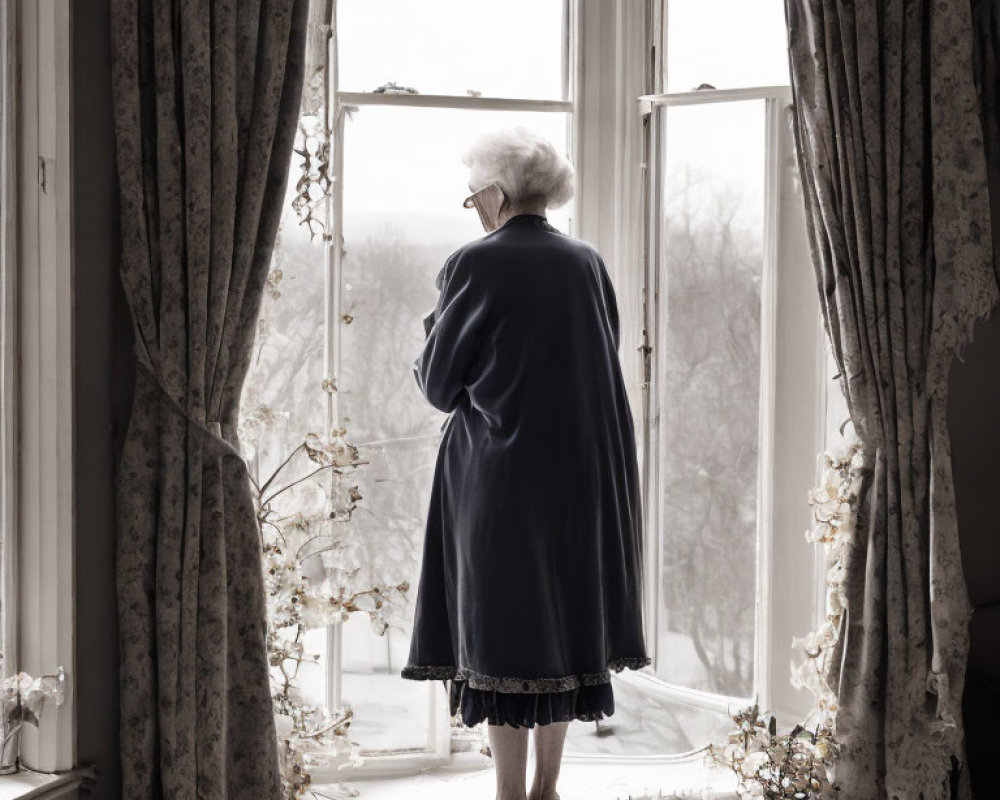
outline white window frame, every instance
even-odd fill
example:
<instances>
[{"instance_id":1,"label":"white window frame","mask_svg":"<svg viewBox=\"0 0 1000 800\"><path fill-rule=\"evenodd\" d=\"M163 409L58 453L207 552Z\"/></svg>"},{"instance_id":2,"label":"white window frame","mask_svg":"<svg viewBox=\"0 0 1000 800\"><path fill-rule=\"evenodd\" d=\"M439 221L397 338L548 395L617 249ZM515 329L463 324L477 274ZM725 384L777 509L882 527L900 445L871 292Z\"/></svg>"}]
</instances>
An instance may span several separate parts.
<instances>
[{"instance_id":1,"label":"white window frame","mask_svg":"<svg viewBox=\"0 0 1000 800\"><path fill-rule=\"evenodd\" d=\"M399 94L339 91L335 34L329 39L327 125L333 132L332 195L327 206L326 276L325 307L327 337L325 345L325 373L335 380L340 370L340 326L329 322L340 318L343 241L343 150L335 144L343 141L344 115L349 108L371 105L554 112L567 113L571 128L568 133L570 155L577 168L577 186L570 223L570 233L599 247L616 282L632 281L634 303L619 296L623 320L640 321L628 329L623 325L623 353L636 346L642 336L638 300L641 283L642 190L637 181L642 154L641 120L632 112L635 99L644 89L647 0L641 3L585 3L580 0L563 0L566 12L564 101L456 95ZM451 759L447 726L439 726L442 730L432 751L365 755L365 765L328 774L317 770L316 779L343 780L346 772L369 777L406 774ZM340 663L341 627L332 625L328 632L327 652L330 663ZM331 706L338 707L342 697L339 668L328 673L327 699ZM431 694L432 720L449 719L447 703L438 685ZM615 222L624 215L606 213L612 199L619 208L632 210L625 222ZM336 420L335 393L328 395L328 422ZM631 396L639 398L639 379L630 380ZM332 0L332 30L336 31L336 0ZM632 376L639 375L639 355L632 366ZM614 186L614 197L609 197L608 186Z\"/></svg>"},{"instance_id":2,"label":"white window frame","mask_svg":"<svg viewBox=\"0 0 1000 800\"><path fill-rule=\"evenodd\" d=\"M337 1L333 0L328 62L327 126L333 131L332 195L327 205L327 229L332 233L326 240L324 249L326 284L325 299L326 338L324 351L325 375L337 385L341 366L341 335L343 257L344 253L343 222L344 131L346 113L355 108L374 105L404 107L441 108L494 111L502 110L568 113L572 121L576 104L574 100L549 100L440 94L402 94L343 91L339 89L336 31ZM432 765L447 763L451 756L449 713L446 697L436 682L428 682L429 717L436 734L432 749L415 752L411 750L365 755L365 763L357 767L342 768L336 774L336 779L343 779L345 773L363 774L367 777L410 774ZM336 624L327 629L327 698L330 707L340 707L342 700L341 674L342 628ZM576 0L564 0L567 16L568 39L565 52L567 63L572 63L572 32L576 17ZM327 428L333 427L338 418L336 393L327 393ZM574 69L567 69L564 96L572 97L575 83ZM317 779L328 777L318 770Z\"/></svg>"},{"instance_id":3,"label":"white window frame","mask_svg":"<svg viewBox=\"0 0 1000 800\"><path fill-rule=\"evenodd\" d=\"M6 199L17 212L6 220L3 235L3 396L11 401L3 410L0 464L2 503L5 674L17 669L35 676L63 667L69 680L63 705L45 704L38 728L28 725L22 729L21 755L24 766L45 773L68 771L75 766L74 635L73 420L70 110L71 8L61 0L0 0L6 35L3 65L5 86L15 88L16 120L4 127L4 162Z\"/></svg>"},{"instance_id":4,"label":"white window frame","mask_svg":"<svg viewBox=\"0 0 1000 800\"><path fill-rule=\"evenodd\" d=\"M753 696L777 715L782 725L802 720L813 698L791 686L789 665L800 657L791 650L791 640L813 628L820 617L819 555L803 536L812 519L805 493L819 477L817 455L824 445L826 396L824 335L809 256L790 125L791 95L788 85L664 93L667 0L653 0L653 84L659 92L639 96L638 113L645 121L646 263L643 302L648 359L643 382L642 421L645 529L646 533L647 639L654 654L658 644L660 532L667 523L660 499L664 431L659 425L661 407L670 400L659 391L659 375L664 374L665 299L659 292L665 260L659 226L664 176L659 175L662 108L759 99L765 103L765 203L761 326L762 330L758 502L755 648ZM671 684L649 671L623 677L678 702L720 713L754 698L734 698Z\"/></svg>"},{"instance_id":5,"label":"white window frame","mask_svg":"<svg viewBox=\"0 0 1000 800\"><path fill-rule=\"evenodd\" d=\"M16 365L17 217L13 212L18 203L17 180L17 124L16 107L17 55L16 16L14 6L7 0L0 0L0 41L2 45L0 61L0 207L6 213L0 217L0 353L0 434L0 605L0 654L0 669L6 674L16 662L16 653L12 651L17 636L15 564L17 555L14 533L16 529L16 503L17 449L16 445L17 383Z\"/></svg>"}]
</instances>

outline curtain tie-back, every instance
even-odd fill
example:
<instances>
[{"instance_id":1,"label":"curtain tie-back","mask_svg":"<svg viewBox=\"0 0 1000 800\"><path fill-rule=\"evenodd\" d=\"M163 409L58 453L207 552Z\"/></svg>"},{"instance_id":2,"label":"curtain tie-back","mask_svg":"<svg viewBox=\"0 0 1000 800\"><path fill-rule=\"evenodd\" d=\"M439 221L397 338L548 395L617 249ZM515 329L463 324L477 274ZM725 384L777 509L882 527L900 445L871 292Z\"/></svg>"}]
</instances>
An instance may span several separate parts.
<instances>
[{"instance_id":1,"label":"curtain tie-back","mask_svg":"<svg viewBox=\"0 0 1000 800\"><path fill-rule=\"evenodd\" d=\"M247 469L245 457L222 435L221 421L204 419L204 409L199 408L200 414L194 412L183 403L175 398L165 385L158 372L151 362L147 354L138 347L134 347L136 361L158 389L161 395L167 399L167 405L190 423L190 425L207 439L217 455L231 455L237 457Z\"/></svg>"},{"instance_id":2,"label":"curtain tie-back","mask_svg":"<svg viewBox=\"0 0 1000 800\"><path fill-rule=\"evenodd\" d=\"M995 608L1000 607L1000 599L993 599L981 603L973 607L970 612L970 617L976 613L982 611Z\"/></svg>"}]
</instances>

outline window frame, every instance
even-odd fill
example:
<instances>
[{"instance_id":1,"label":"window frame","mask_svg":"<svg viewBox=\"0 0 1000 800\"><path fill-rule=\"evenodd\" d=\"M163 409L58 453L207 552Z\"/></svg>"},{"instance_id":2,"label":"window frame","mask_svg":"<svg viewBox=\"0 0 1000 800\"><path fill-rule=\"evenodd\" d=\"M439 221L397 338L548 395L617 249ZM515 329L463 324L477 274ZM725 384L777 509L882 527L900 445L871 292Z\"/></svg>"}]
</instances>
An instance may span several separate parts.
<instances>
[{"instance_id":1,"label":"window frame","mask_svg":"<svg viewBox=\"0 0 1000 800\"><path fill-rule=\"evenodd\" d=\"M2 464L3 548L5 675L15 669L37 676L64 666L68 680L63 704L47 704L36 727L22 729L21 763L43 773L64 772L76 767L76 745L74 675L75 670L73 470L73 334L71 229L70 90L71 8L59 0L0 0L6 35L5 84L14 91L14 118L5 128L4 168L13 179L4 188L14 213L5 221L3 263L3 391L10 404L4 407Z\"/></svg>"},{"instance_id":2,"label":"window frame","mask_svg":"<svg viewBox=\"0 0 1000 800\"><path fill-rule=\"evenodd\" d=\"M17 114L17 58L16 13L11 0L0 0L0 39L3 45L0 69L0 207L0 244L0 397L4 398L0 420L0 654L0 668L5 674L10 663L16 663L17 616L14 612L17 604L13 600L16 589L16 503L17 448L16 443L17 385L16 371L17 215L11 212L17 207Z\"/></svg>"},{"instance_id":3,"label":"window frame","mask_svg":"<svg viewBox=\"0 0 1000 800\"><path fill-rule=\"evenodd\" d=\"M584 3L579 0L563 0L566 23L563 47L565 99L546 100L503 97L472 97L460 95L384 94L338 90L336 47L336 0L330 3L331 32L327 52L327 126L332 132L332 190L326 208L327 236L325 246L325 319L339 319L342 300L340 286L344 248L342 220L343 196L343 149L335 144L343 141L345 113L352 108L368 105L561 112L567 114L569 154L577 169L577 185L570 222L570 233L600 248L616 283L629 285L618 291L623 320L622 353L636 352L635 358L626 360L626 378L633 404L639 403L642 351L635 349L641 337L640 292L642 281L642 188L635 179L642 167L642 121L634 112L634 100L648 85L648 19L654 0L627 4ZM349 771L367 776L402 775L450 759L450 735L440 735L433 751L365 755L365 765ZM334 380L339 373L340 326L327 324L325 347L325 374ZM342 697L339 670L327 669L327 699L335 707ZM327 650L330 661L340 663L340 626L328 628ZM618 207L632 209L632 214L606 215L610 185ZM433 714L449 715L442 691L433 691ZM336 420L335 395L328 395L328 421ZM319 769L315 774L318 781L332 776ZM338 770L336 779L342 779L346 770ZM586 758L567 753L567 759Z\"/></svg>"},{"instance_id":4,"label":"window frame","mask_svg":"<svg viewBox=\"0 0 1000 800\"><path fill-rule=\"evenodd\" d=\"M332 188L325 204L325 222L328 235L324 235L324 378L336 384L340 374L343 259L345 253L343 233L344 132L346 113L363 106L380 106L458 109L490 111L504 110L566 113L571 126L575 122L578 99L574 96L578 82L576 69L570 67L578 62L575 31L579 22L579 0L563 0L566 23L563 45L563 100L441 94L378 93L340 90L337 61L337 0L332 0L327 7L330 15L330 32L326 54L327 93L325 107L327 128L331 131ZM435 730L433 747L422 751L405 750L365 754L363 765L332 770L321 767L313 770L316 780L340 780L351 774L372 777L410 774L429 766L447 763L451 758L450 716L446 698L434 681L427 685L431 724ZM342 703L342 629L338 624L327 628L327 702L333 709ZM327 393L326 427L331 428L338 418L336 392ZM571 156L575 148L574 129L567 131ZM569 225L574 229L577 212L575 208Z\"/></svg>"},{"instance_id":5,"label":"window frame","mask_svg":"<svg viewBox=\"0 0 1000 800\"><path fill-rule=\"evenodd\" d=\"M655 380L657 309L656 285L657 253L650 244L653 221L650 194L656 187L650 147L652 109L667 96L655 93L663 87L667 0L628 4L584 3L579 0L564 0L567 15L565 100L371 93L339 90L337 83L336 4L332 1L328 52L327 121L335 143L343 141L345 112L354 106L381 105L501 110L561 111L570 115L570 152L578 174L570 231L601 249L616 287L622 312L622 362L637 427L645 513L647 587L656 587L659 532L654 494L657 451ZM796 712L803 704L801 693L783 687L777 667L782 652L789 652L791 637L814 627L823 593L812 586L820 556L800 537L810 515L805 496L775 498L774 486L764 487L766 513L781 521L783 550L797 552L796 566L813 564L789 584L815 600L804 625L774 616L780 599L768 590L773 572L787 568L782 550L769 540L760 544L758 615L768 623L758 626L757 669L761 701L782 715ZM818 475L815 456L822 443L824 401L820 366L810 367L809 378L801 378L796 371L813 363L813 355L822 349L822 324L815 314L815 351L808 346L780 355L780 364L767 363L768 371L795 374L810 394L813 422L799 426L809 434L782 471L783 480L805 468L808 475ZM339 319L343 246L343 148L332 147L332 190L327 207L325 318ZM778 136L790 94L786 86L763 88L773 96L767 111L769 154L768 193L789 200L793 171L788 169L790 137ZM450 759L448 736L440 736L433 751L365 755L366 765L347 771L367 777L405 774ZM690 706L725 712L728 699L671 685L646 670L616 676ZM764 326L774 355L776 332L787 325L791 298L782 296L782 286L771 285ZM775 262L789 263L805 252L804 234L793 241L782 241L772 232L765 251L773 276ZM774 413L789 403L787 396L761 396L767 426L761 428L763 446L787 448L787 442L775 440ZM335 379L339 371L339 325L327 325L324 374ZM677 754L647 756L599 756L567 753L564 760L669 763ZM797 209L773 201L765 224L774 230ZM647 640L655 647L656 596L647 592ZM341 697L339 670L328 670L328 699L336 706ZM341 645L338 625L328 630L328 655L339 663ZM703 92L697 100L689 93L673 93L671 102L712 102ZM436 691L432 713L448 715L442 692ZM761 93L763 87L730 91L730 98ZM335 396L329 396L328 419L336 419ZM339 770L329 779L342 780L346 770ZM606 214L610 196L617 213ZM726 95L713 91L715 102ZM317 780L329 777L319 769Z\"/></svg>"},{"instance_id":6,"label":"window frame","mask_svg":"<svg viewBox=\"0 0 1000 800\"><path fill-rule=\"evenodd\" d=\"M656 664L663 506L660 502L663 449L659 413L665 399L659 395L659 377L664 371L662 347L665 324L665 301L659 297L664 258L658 226L664 178L659 171L663 121L660 108L759 100L765 103L764 247L761 298L761 358L755 643L753 695L783 723L802 719L811 701L806 692L794 689L788 680L792 638L814 628L822 613L819 553L805 542L802 532L810 527L811 513L805 493L820 476L817 454L823 449L827 408L823 330L810 263L791 129L791 91L788 85L665 92L667 0L654 0L654 85L658 91L637 98L645 129L644 169L646 258L643 306L647 360L644 365L642 435L646 543L647 637ZM675 701L720 713L753 699L728 697L674 684L654 674L623 676Z\"/></svg>"}]
</instances>

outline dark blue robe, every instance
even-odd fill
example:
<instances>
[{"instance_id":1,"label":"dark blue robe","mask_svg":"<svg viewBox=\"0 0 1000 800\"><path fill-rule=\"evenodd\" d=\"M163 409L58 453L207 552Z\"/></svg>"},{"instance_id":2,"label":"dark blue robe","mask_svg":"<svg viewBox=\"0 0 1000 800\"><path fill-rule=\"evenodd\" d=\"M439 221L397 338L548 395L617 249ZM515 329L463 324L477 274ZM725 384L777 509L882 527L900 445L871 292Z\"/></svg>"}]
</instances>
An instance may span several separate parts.
<instances>
[{"instance_id":1,"label":"dark blue robe","mask_svg":"<svg viewBox=\"0 0 1000 800\"><path fill-rule=\"evenodd\" d=\"M448 414L436 463L408 662L400 674L407 679L457 679L476 689L513 693L557 692L608 683L610 672L649 664L643 636L641 507L634 429L619 358L619 319L614 290L598 250L561 232L539 215L523 214L450 254L438 276L439 301L425 324L426 342L413 370L427 401Z\"/></svg>"}]
</instances>

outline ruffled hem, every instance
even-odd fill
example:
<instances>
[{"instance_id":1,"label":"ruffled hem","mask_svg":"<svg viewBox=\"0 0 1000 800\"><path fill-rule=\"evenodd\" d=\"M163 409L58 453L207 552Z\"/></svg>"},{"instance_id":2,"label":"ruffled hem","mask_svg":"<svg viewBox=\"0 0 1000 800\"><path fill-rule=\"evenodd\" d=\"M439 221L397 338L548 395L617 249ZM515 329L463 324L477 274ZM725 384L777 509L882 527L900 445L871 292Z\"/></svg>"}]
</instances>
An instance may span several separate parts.
<instances>
[{"instance_id":1,"label":"ruffled hem","mask_svg":"<svg viewBox=\"0 0 1000 800\"><path fill-rule=\"evenodd\" d=\"M490 725L506 725L516 728L576 720L595 721L612 715L615 709L612 684L608 682L591 685L583 685L573 689L551 692L506 692L476 689L463 680L451 680L448 689L451 715L460 717L463 724L470 727L486 721Z\"/></svg>"},{"instance_id":2,"label":"ruffled hem","mask_svg":"<svg viewBox=\"0 0 1000 800\"><path fill-rule=\"evenodd\" d=\"M510 693L562 692L586 686L595 686L610 682L611 671L620 672L626 668L638 670L652 663L650 657L626 657L613 659L604 671L555 677L541 677L537 678L492 676L449 665L419 665L407 664L400 673L402 678L414 680L453 680L457 682L465 682L474 689Z\"/></svg>"}]
</instances>

